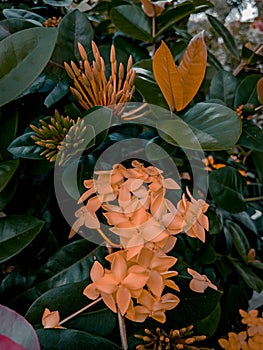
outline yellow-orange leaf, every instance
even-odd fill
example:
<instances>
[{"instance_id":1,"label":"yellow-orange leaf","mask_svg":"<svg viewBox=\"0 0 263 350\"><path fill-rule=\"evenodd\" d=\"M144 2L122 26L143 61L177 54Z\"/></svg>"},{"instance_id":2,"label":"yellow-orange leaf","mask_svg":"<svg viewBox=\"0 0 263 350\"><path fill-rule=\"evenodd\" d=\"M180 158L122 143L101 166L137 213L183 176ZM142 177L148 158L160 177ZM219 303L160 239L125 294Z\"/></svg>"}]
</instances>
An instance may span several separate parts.
<instances>
[{"instance_id":1,"label":"yellow-orange leaf","mask_svg":"<svg viewBox=\"0 0 263 350\"><path fill-rule=\"evenodd\" d=\"M155 54L153 60L153 71L157 82L169 106L172 111L176 110L179 111L185 108L189 104L196 94L203 80L205 74L207 58L207 51L203 35L203 31L192 38L185 52L178 68L177 68L172 55L167 45L163 42Z\"/></svg>"},{"instance_id":2,"label":"yellow-orange leaf","mask_svg":"<svg viewBox=\"0 0 263 350\"><path fill-rule=\"evenodd\" d=\"M257 83L257 91L258 99L261 104L263 104L263 76Z\"/></svg>"},{"instance_id":3,"label":"yellow-orange leaf","mask_svg":"<svg viewBox=\"0 0 263 350\"><path fill-rule=\"evenodd\" d=\"M154 75L159 86L169 106L172 111L176 110L180 110L182 105L183 99L183 87L181 83L180 75L178 71L172 55L169 49L163 41L160 46L156 52L153 59L153 69Z\"/></svg>"}]
</instances>

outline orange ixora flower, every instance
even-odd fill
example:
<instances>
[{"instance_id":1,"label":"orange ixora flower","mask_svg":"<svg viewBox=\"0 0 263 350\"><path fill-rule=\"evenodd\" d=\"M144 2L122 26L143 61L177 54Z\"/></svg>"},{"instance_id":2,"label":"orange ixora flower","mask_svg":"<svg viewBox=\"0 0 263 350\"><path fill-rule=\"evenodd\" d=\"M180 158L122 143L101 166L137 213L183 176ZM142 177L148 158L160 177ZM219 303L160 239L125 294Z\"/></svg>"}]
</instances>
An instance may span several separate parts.
<instances>
[{"instance_id":1,"label":"orange ixora flower","mask_svg":"<svg viewBox=\"0 0 263 350\"><path fill-rule=\"evenodd\" d=\"M228 335L228 340L222 338L218 340L219 345L224 349L227 350L249 350L248 346L247 348L247 343L246 341L247 337L247 333L244 331L237 334L233 332L229 332Z\"/></svg>"},{"instance_id":2,"label":"orange ixora flower","mask_svg":"<svg viewBox=\"0 0 263 350\"><path fill-rule=\"evenodd\" d=\"M87 54L81 43L78 43L78 47L82 60L79 65L79 68L72 60L70 66L65 62L65 68L69 76L74 82L75 87L70 87L71 92L81 105L87 110L95 106L108 106L113 109L114 114L121 116L125 108L125 103L131 101L134 90L134 83L136 74L132 67L132 57L130 56L128 61L125 76L125 68L121 62L117 68L116 54L114 45L112 45L110 54L111 72L109 79L106 78L105 65L104 61L95 42L92 42L92 48L94 59L92 63L89 62Z\"/></svg>"},{"instance_id":3,"label":"orange ixora flower","mask_svg":"<svg viewBox=\"0 0 263 350\"><path fill-rule=\"evenodd\" d=\"M64 328L59 325L60 321L60 318L59 313L56 309L56 311L51 311L47 308L46 307L42 316L42 324L44 328Z\"/></svg>"},{"instance_id":4,"label":"orange ixora flower","mask_svg":"<svg viewBox=\"0 0 263 350\"><path fill-rule=\"evenodd\" d=\"M200 274L196 271L190 268L187 268L187 271L193 278L190 282L189 286L191 290L192 290L199 293L204 293L207 287L217 290L217 287L210 281L206 275L202 275Z\"/></svg>"}]
</instances>

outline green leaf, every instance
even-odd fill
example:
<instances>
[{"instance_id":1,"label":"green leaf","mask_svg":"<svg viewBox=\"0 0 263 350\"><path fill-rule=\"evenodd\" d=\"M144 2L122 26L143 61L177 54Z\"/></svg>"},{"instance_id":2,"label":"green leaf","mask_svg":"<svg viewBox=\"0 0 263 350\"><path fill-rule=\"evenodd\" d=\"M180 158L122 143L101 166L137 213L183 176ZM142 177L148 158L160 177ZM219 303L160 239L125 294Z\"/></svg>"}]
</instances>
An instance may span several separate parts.
<instances>
[{"instance_id":1,"label":"green leaf","mask_svg":"<svg viewBox=\"0 0 263 350\"><path fill-rule=\"evenodd\" d=\"M43 0L43 2L52 6L61 7L59 6L64 7L70 6L70 4L74 1L72 0L62 0L58 1L52 0Z\"/></svg>"},{"instance_id":2,"label":"green leaf","mask_svg":"<svg viewBox=\"0 0 263 350\"><path fill-rule=\"evenodd\" d=\"M250 245L248 240L243 230L235 223L231 221L227 220L226 220L225 224L227 227L230 233L235 247L243 261L247 264L248 262L248 252L250 248Z\"/></svg>"},{"instance_id":3,"label":"green leaf","mask_svg":"<svg viewBox=\"0 0 263 350\"><path fill-rule=\"evenodd\" d=\"M57 34L57 30L52 28L39 28L37 27L23 30L15 33L0 42L0 60L2 63L0 69L0 88L1 92L0 99L0 107L17 97L31 85L47 64L53 51Z\"/></svg>"},{"instance_id":4,"label":"green leaf","mask_svg":"<svg viewBox=\"0 0 263 350\"><path fill-rule=\"evenodd\" d=\"M259 103L257 93L257 83L261 76L257 74L253 74L246 77L242 80L237 88L235 96L234 107L236 108L241 105L250 104L254 105L255 107L259 105Z\"/></svg>"},{"instance_id":5,"label":"green leaf","mask_svg":"<svg viewBox=\"0 0 263 350\"><path fill-rule=\"evenodd\" d=\"M19 160L17 159L13 160L11 160L3 162L0 163L0 192L4 189L13 176L17 169L19 164Z\"/></svg>"},{"instance_id":6,"label":"green leaf","mask_svg":"<svg viewBox=\"0 0 263 350\"><path fill-rule=\"evenodd\" d=\"M195 12L195 9L193 3L189 1L186 1L180 4L174 4L174 7L172 8L167 9L163 14L158 17L157 18L157 25L159 29L154 37L158 37L171 27L184 18Z\"/></svg>"},{"instance_id":7,"label":"green leaf","mask_svg":"<svg viewBox=\"0 0 263 350\"><path fill-rule=\"evenodd\" d=\"M202 147L203 150L222 150L231 148L235 143L240 135L241 123L236 113L227 107L214 103L199 103L185 113L181 121L180 118L167 120L160 120L157 124L157 128L160 135L166 142L183 147L193 149L199 149Z\"/></svg>"},{"instance_id":8,"label":"green leaf","mask_svg":"<svg viewBox=\"0 0 263 350\"><path fill-rule=\"evenodd\" d=\"M261 183L263 183L263 151L259 152L260 151L254 151L253 154L253 158L254 162L258 175L258 177Z\"/></svg>"},{"instance_id":9,"label":"green leaf","mask_svg":"<svg viewBox=\"0 0 263 350\"><path fill-rule=\"evenodd\" d=\"M207 288L204 293L195 293L190 290L189 285L191 278L179 275L175 278L175 282L184 293L180 295L180 302L176 308L168 312L167 313L167 326L174 328L174 324L176 324L176 328L179 328L187 326L205 318L211 314L211 313L216 307L220 299L222 293L211 288ZM199 306L202 305L202 307Z\"/></svg>"},{"instance_id":10,"label":"green leaf","mask_svg":"<svg viewBox=\"0 0 263 350\"><path fill-rule=\"evenodd\" d=\"M36 331L38 336L42 349L47 350L83 350L92 349L115 350L122 350L119 346L110 341L105 338L101 337L85 332L68 329L40 329Z\"/></svg>"},{"instance_id":11,"label":"green leaf","mask_svg":"<svg viewBox=\"0 0 263 350\"><path fill-rule=\"evenodd\" d=\"M0 122L1 126L0 131L0 159L5 160L12 158L11 154L7 149L9 145L14 139L16 135L17 130L18 118L18 112L16 108L15 108L13 104L8 104L8 105L1 108L0 111Z\"/></svg>"},{"instance_id":12,"label":"green leaf","mask_svg":"<svg viewBox=\"0 0 263 350\"><path fill-rule=\"evenodd\" d=\"M69 91L69 86L67 82L58 82L52 90L45 99L44 103L48 108L50 107L63 98Z\"/></svg>"},{"instance_id":13,"label":"green leaf","mask_svg":"<svg viewBox=\"0 0 263 350\"><path fill-rule=\"evenodd\" d=\"M151 22L150 18L145 15L141 7L142 6L130 5L122 5L120 6L114 7L111 9L110 16L113 23L116 27L124 33L135 39L152 42L153 40L151 33Z\"/></svg>"},{"instance_id":14,"label":"green leaf","mask_svg":"<svg viewBox=\"0 0 263 350\"><path fill-rule=\"evenodd\" d=\"M132 55L134 62L140 61L144 59L148 59L149 58L149 54L147 50L146 49L135 44L133 40L123 35L116 35L114 38L114 42L113 42L116 49L119 49L123 51L129 55Z\"/></svg>"},{"instance_id":15,"label":"green leaf","mask_svg":"<svg viewBox=\"0 0 263 350\"><path fill-rule=\"evenodd\" d=\"M20 252L33 241L42 228L45 223L34 217L25 215L11 215L0 218L0 262L5 261L16 255Z\"/></svg>"},{"instance_id":16,"label":"green leaf","mask_svg":"<svg viewBox=\"0 0 263 350\"><path fill-rule=\"evenodd\" d=\"M41 323L41 319L45 308L47 307L51 310L59 310L60 318L61 320L67 317L93 302L82 294L89 281L81 281L83 282L72 283L49 290L38 298L30 307L25 316L29 322L36 325ZM107 336L114 328L116 324L116 315L111 311L105 307L101 308L104 302L100 302L99 304L88 309L71 320L65 323L65 327L68 328L80 330L103 336ZM71 303L73 299L75 303Z\"/></svg>"},{"instance_id":17,"label":"green leaf","mask_svg":"<svg viewBox=\"0 0 263 350\"><path fill-rule=\"evenodd\" d=\"M217 303L217 304L214 309L208 316L201 320L196 322L194 325L194 329L193 329L195 334L206 335L207 337L211 337L215 332L219 323L221 315L221 310L220 303Z\"/></svg>"},{"instance_id":18,"label":"green leaf","mask_svg":"<svg viewBox=\"0 0 263 350\"><path fill-rule=\"evenodd\" d=\"M229 31L224 25L224 24L214 17L212 15L206 14L209 21L212 26L218 35L223 38L224 42L226 47L233 56L235 58L238 60L239 60L239 51L237 47L236 43L233 37Z\"/></svg>"},{"instance_id":19,"label":"green leaf","mask_svg":"<svg viewBox=\"0 0 263 350\"><path fill-rule=\"evenodd\" d=\"M68 62L68 64L71 60L75 60L78 62L81 58L78 49L78 42L80 42L85 48L87 51L91 46L91 41L93 40L94 32L92 27L86 15L77 10L73 10L68 13L63 18L59 25L58 30L58 35L56 44L54 52L52 56L49 64L45 71L47 75L58 80L59 82L68 78L67 74L64 68L64 62Z\"/></svg>"},{"instance_id":20,"label":"green leaf","mask_svg":"<svg viewBox=\"0 0 263 350\"><path fill-rule=\"evenodd\" d=\"M95 257L99 262L104 263L104 258L106 254L106 248L100 246L92 250L88 249L83 253L78 256L70 256L72 249L72 247L66 247L60 250L53 256L49 259L47 263L42 267L39 274L37 278L37 286L40 291L44 292L52 288L60 286L69 283L79 282L85 280L89 281L89 274L90 270L93 265Z\"/></svg>"},{"instance_id":21,"label":"green leaf","mask_svg":"<svg viewBox=\"0 0 263 350\"><path fill-rule=\"evenodd\" d=\"M245 264L230 258L229 259L233 266L238 273L243 279L246 284L251 288L256 291L256 292L261 293L263 289L263 281L260 277L255 274L251 268L245 265Z\"/></svg>"},{"instance_id":22,"label":"green leaf","mask_svg":"<svg viewBox=\"0 0 263 350\"><path fill-rule=\"evenodd\" d=\"M168 108L167 102L166 102L162 93L158 85L157 84L152 72L143 68L137 67L136 64L134 68L136 72L135 86L138 91L142 95L146 102L157 105L161 107Z\"/></svg>"},{"instance_id":23,"label":"green leaf","mask_svg":"<svg viewBox=\"0 0 263 350\"><path fill-rule=\"evenodd\" d=\"M209 91L209 99L219 99L223 101L228 107L233 108L234 104L234 100L238 82L237 78L233 76L233 74L224 70L219 70L214 76L211 82L210 88Z\"/></svg>"},{"instance_id":24,"label":"green leaf","mask_svg":"<svg viewBox=\"0 0 263 350\"><path fill-rule=\"evenodd\" d=\"M216 170L209 174L209 190L212 197L218 206L232 213L240 212L246 210L246 203L243 196L244 189L245 185L245 181L243 177L239 174L237 170L231 167L227 166Z\"/></svg>"},{"instance_id":25,"label":"green leaf","mask_svg":"<svg viewBox=\"0 0 263 350\"><path fill-rule=\"evenodd\" d=\"M18 313L3 305L0 305L0 319L5 321L0 322L0 334L5 336L11 339L16 343L20 345L25 349L30 350L40 350L40 346L39 343L38 338L32 326L27 322L25 318L18 314ZM11 349L9 350L15 349L19 348L7 347L0 347L3 349ZM0 341L2 345L4 344Z\"/></svg>"},{"instance_id":26,"label":"green leaf","mask_svg":"<svg viewBox=\"0 0 263 350\"><path fill-rule=\"evenodd\" d=\"M16 179L12 179L7 185L0 193L0 212L3 211L12 198L16 190L17 184L17 183Z\"/></svg>"},{"instance_id":27,"label":"green leaf","mask_svg":"<svg viewBox=\"0 0 263 350\"><path fill-rule=\"evenodd\" d=\"M36 25L24 19L14 18L10 18L5 20L0 21L0 41L4 39L14 33L22 30L34 27Z\"/></svg>"},{"instance_id":28,"label":"green leaf","mask_svg":"<svg viewBox=\"0 0 263 350\"><path fill-rule=\"evenodd\" d=\"M263 152L263 132L261 128L260 128L252 122L245 122L243 125L242 133L237 143L238 144L252 150L256 151Z\"/></svg>"},{"instance_id":29,"label":"green leaf","mask_svg":"<svg viewBox=\"0 0 263 350\"><path fill-rule=\"evenodd\" d=\"M12 9L5 9L3 10L3 14L6 18L11 19L24 19L34 24L38 25L42 25L42 24L45 20L45 18L33 12L27 10L19 9L14 9L10 8Z\"/></svg>"},{"instance_id":30,"label":"green leaf","mask_svg":"<svg viewBox=\"0 0 263 350\"><path fill-rule=\"evenodd\" d=\"M29 132L22 135L17 138L9 145L8 150L10 152L16 157L26 158L31 159L43 159L43 158L40 154L44 149L43 147L36 145L31 136L34 135L34 132Z\"/></svg>"}]
</instances>

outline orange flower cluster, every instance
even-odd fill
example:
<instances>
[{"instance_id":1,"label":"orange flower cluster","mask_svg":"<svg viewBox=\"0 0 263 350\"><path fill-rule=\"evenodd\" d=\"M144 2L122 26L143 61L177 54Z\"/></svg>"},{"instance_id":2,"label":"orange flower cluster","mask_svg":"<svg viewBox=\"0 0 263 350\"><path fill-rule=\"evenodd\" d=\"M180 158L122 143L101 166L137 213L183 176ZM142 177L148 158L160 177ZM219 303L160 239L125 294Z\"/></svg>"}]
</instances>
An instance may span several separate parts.
<instances>
[{"instance_id":1,"label":"orange flower cluster","mask_svg":"<svg viewBox=\"0 0 263 350\"><path fill-rule=\"evenodd\" d=\"M119 238L119 250L107 256L106 260L110 263L110 269L106 269L96 260L90 272L92 282L84 289L84 295L93 300L101 297L106 305L114 312L120 311L122 315L133 321L142 322L149 316L160 322L165 322L165 311L175 308L179 302L179 298L171 293L163 294L165 286L179 292L178 286L170 278L177 275L177 271L168 271L176 263L177 259L166 255L174 246L176 242L175 235L183 231L191 237L205 241L205 232L208 228L208 219L204 214L209 206L202 200L195 200L187 189L189 201L184 194L176 206L164 196L168 189L180 190L180 186L172 178L164 178L161 170L153 166L145 167L141 162L134 160L131 168L126 168L120 164L115 165L112 170L95 172L97 178L83 182L87 190L79 199L79 203L87 202L76 213L77 219L72 228L70 237L74 235L83 225L92 229L97 229L100 234L107 238L101 229L100 221L97 216L97 211L101 208L112 232Z\"/></svg>"},{"instance_id":2,"label":"orange flower cluster","mask_svg":"<svg viewBox=\"0 0 263 350\"><path fill-rule=\"evenodd\" d=\"M65 68L69 76L74 82L75 87L69 87L73 95L82 106L83 108L87 110L95 106L108 106L113 109L115 114L121 116L126 106L126 102L130 102L132 98L135 87L134 84L136 73L132 68L132 57L130 56L127 64L126 75L124 66L121 62L117 68L117 64L115 48L112 44L110 55L111 69L111 75L107 81L104 61L95 42L92 42L92 49L94 57L93 63L89 63L87 54L83 46L78 42L78 47L82 60L80 63L79 68L72 60L70 66L65 62Z\"/></svg>"},{"instance_id":3,"label":"orange flower cluster","mask_svg":"<svg viewBox=\"0 0 263 350\"><path fill-rule=\"evenodd\" d=\"M228 339L224 339L222 338L218 340L219 344L223 349L230 350L262 350L263 346L263 312L262 317L258 317L258 310L252 310L248 312L242 310L238 310L242 318L241 322L247 326L247 330L240 332L237 334L233 332L228 332Z\"/></svg>"}]
</instances>

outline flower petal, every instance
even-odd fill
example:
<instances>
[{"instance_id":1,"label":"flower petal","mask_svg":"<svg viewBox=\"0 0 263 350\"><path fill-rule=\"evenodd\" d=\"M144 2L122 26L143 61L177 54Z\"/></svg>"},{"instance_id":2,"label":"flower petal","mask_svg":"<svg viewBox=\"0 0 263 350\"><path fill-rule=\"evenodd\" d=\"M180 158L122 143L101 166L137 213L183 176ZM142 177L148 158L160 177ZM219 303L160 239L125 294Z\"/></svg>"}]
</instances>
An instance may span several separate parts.
<instances>
[{"instance_id":1,"label":"flower petal","mask_svg":"<svg viewBox=\"0 0 263 350\"><path fill-rule=\"evenodd\" d=\"M131 294L128 288L124 287L125 286L120 286L117 291L116 296L116 301L122 315L123 316L126 312L129 306L131 298Z\"/></svg>"}]
</instances>

